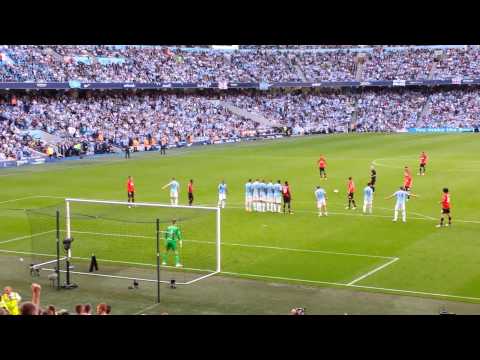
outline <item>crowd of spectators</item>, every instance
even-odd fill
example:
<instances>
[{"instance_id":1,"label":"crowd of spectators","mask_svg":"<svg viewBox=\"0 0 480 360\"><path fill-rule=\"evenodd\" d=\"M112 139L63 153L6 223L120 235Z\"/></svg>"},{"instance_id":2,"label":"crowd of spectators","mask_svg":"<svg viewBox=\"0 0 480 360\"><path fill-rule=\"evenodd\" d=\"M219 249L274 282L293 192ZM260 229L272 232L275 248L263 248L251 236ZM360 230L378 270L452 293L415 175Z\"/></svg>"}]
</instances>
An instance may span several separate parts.
<instances>
[{"instance_id":1,"label":"crowd of spectators","mask_svg":"<svg viewBox=\"0 0 480 360\"><path fill-rule=\"evenodd\" d=\"M458 90L432 89L414 90L405 88L350 90L340 89L327 91L318 89L287 91L277 91L233 90L225 92L206 91L201 92L109 91L100 92L86 91L20 93L0 95L0 160L20 160L41 152L51 157L62 157L118 151L128 146L134 151L156 150L163 138L171 146L189 146L195 143L213 144L232 141L275 132L253 116L242 116L228 109L228 103L248 112L261 115L277 127L291 127L293 134L344 132L349 130L362 131L402 131L411 127L476 127L480 121L480 87L469 87ZM42 130L55 140L32 138L34 130Z\"/></svg>"},{"instance_id":2,"label":"crowd of spectators","mask_svg":"<svg viewBox=\"0 0 480 360\"><path fill-rule=\"evenodd\" d=\"M434 66L435 52L429 49L417 49L416 48L399 51L385 51L382 49L376 49L366 57L363 69L363 74L362 78L365 80L393 80L397 79L408 80L413 80L428 79L432 66Z\"/></svg>"},{"instance_id":3,"label":"crowd of spectators","mask_svg":"<svg viewBox=\"0 0 480 360\"><path fill-rule=\"evenodd\" d=\"M420 91L400 90L382 90L373 91L365 91L358 97L357 106L357 114L356 131L361 132L388 132L399 131L416 126L418 117L425 105L428 95ZM428 125L435 125L433 122Z\"/></svg>"},{"instance_id":4,"label":"crowd of spectators","mask_svg":"<svg viewBox=\"0 0 480 360\"><path fill-rule=\"evenodd\" d=\"M0 126L9 126L17 133L18 129L41 130L58 138L61 142L54 144L44 144L42 151L53 157L112 152L115 147L123 148L129 146L155 150L163 137L167 137L169 144L190 143L199 140L214 143L223 140L233 140L254 135L260 130L259 124L251 120L237 116L216 103L211 97L196 94L147 92L136 93L124 92L82 92L78 93L54 93L49 95L25 94L16 96L14 104L8 97L0 101ZM19 143L20 138L13 135L6 138L14 145Z\"/></svg>"},{"instance_id":5,"label":"crowd of spectators","mask_svg":"<svg viewBox=\"0 0 480 360\"><path fill-rule=\"evenodd\" d=\"M264 117L284 126L291 127L294 134L300 134L316 132L341 132L347 130L351 115L354 109L352 99L349 95L344 94L340 91L320 92L307 91L303 92L273 93L265 94L251 91L240 94L235 94L225 97L226 101L236 106L254 113L261 113Z\"/></svg>"},{"instance_id":6,"label":"crowd of spectators","mask_svg":"<svg viewBox=\"0 0 480 360\"><path fill-rule=\"evenodd\" d=\"M30 136L28 134L24 134L23 131L28 126L21 118L14 116L11 117L4 112L0 111L0 161L5 160L21 160L24 158L32 157L33 153L32 149L38 149L40 144ZM0 98L0 108L5 108L5 100ZM9 104L16 104L16 98L12 98Z\"/></svg>"},{"instance_id":7,"label":"crowd of spectators","mask_svg":"<svg viewBox=\"0 0 480 360\"><path fill-rule=\"evenodd\" d=\"M268 46L254 46L248 51L221 51L209 49L192 51L184 47L160 47L89 45L74 46L60 45L45 46L14 45L12 46L0 46L0 81L66 81L73 80L89 82L192 82L200 84L223 81L239 82L278 81L301 81L305 78L310 80L334 81L355 79L358 60L358 56L362 51L349 51L347 46L341 46L338 51L324 52L311 51L316 46L310 45ZM361 75L361 80L426 79L431 75L435 78L442 79L460 76L467 77L480 77L480 49L476 46L466 46L462 48L430 49L411 47L403 48L396 51L387 51L383 46L375 46L371 52L364 52L365 58ZM297 49L290 53L287 49Z\"/></svg>"},{"instance_id":8,"label":"crowd of spectators","mask_svg":"<svg viewBox=\"0 0 480 360\"><path fill-rule=\"evenodd\" d=\"M53 305L49 305L45 307L41 307L41 285L34 283L31 286L32 293L31 297L31 301L26 301L22 302L22 296L11 287L8 286L3 289L3 292L0 297L0 315L68 315L72 314L79 315L110 315L112 310L110 305L103 303L98 304L94 310L90 304L80 304L76 305L74 311L69 311L65 309L58 309Z\"/></svg>"},{"instance_id":9,"label":"crowd of spectators","mask_svg":"<svg viewBox=\"0 0 480 360\"><path fill-rule=\"evenodd\" d=\"M461 128L474 127L480 125L480 92L478 88L462 90L450 90L441 92L433 93L430 97L428 106L429 110L425 116L421 120L420 125L425 126L429 126L429 124L434 124L438 127L450 127Z\"/></svg>"}]
</instances>

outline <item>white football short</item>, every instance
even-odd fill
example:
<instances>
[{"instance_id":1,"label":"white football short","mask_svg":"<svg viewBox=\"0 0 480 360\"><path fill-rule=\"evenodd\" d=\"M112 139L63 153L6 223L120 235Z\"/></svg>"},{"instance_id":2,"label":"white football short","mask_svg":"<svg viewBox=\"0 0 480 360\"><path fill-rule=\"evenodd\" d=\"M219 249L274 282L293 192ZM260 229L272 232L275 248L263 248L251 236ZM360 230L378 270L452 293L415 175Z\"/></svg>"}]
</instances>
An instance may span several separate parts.
<instances>
[{"instance_id":1,"label":"white football short","mask_svg":"<svg viewBox=\"0 0 480 360\"><path fill-rule=\"evenodd\" d=\"M405 210L405 203L401 202L397 202L395 206L395 210L400 211L398 210L403 210L401 211Z\"/></svg>"},{"instance_id":2,"label":"white football short","mask_svg":"<svg viewBox=\"0 0 480 360\"><path fill-rule=\"evenodd\" d=\"M171 192L170 190L170 197L173 198L178 198L178 191L176 191L172 190Z\"/></svg>"},{"instance_id":3,"label":"white football short","mask_svg":"<svg viewBox=\"0 0 480 360\"><path fill-rule=\"evenodd\" d=\"M326 200L324 199L322 200L317 200L317 208L321 208L322 206L326 206Z\"/></svg>"},{"instance_id":4,"label":"white football short","mask_svg":"<svg viewBox=\"0 0 480 360\"><path fill-rule=\"evenodd\" d=\"M218 197L219 201L226 200L226 194L224 193L219 193Z\"/></svg>"}]
</instances>

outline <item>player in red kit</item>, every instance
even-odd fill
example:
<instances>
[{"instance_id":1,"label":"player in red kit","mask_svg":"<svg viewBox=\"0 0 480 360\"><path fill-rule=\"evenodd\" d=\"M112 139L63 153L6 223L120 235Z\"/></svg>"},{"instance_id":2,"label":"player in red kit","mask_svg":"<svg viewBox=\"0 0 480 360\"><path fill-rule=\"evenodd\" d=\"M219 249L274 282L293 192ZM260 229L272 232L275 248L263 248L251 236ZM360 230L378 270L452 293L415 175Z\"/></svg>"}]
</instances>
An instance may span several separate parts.
<instances>
[{"instance_id":1,"label":"player in red kit","mask_svg":"<svg viewBox=\"0 0 480 360\"><path fill-rule=\"evenodd\" d=\"M346 209L351 209L351 205L353 204L353 210L357 209L356 208L356 204L354 198L355 189L355 185L353 180L351 176L350 178L349 176L348 181L347 191L348 195L348 207L347 205Z\"/></svg>"},{"instance_id":2,"label":"player in red kit","mask_svg":"<svg viewBox=\"0 0 480 360\"><path fill-rule=\"evenodd\" d=\"M404 177L403 186L407 192L412 189L411 188L413 183L413 177L412 177L410 169L409 170L408 166L405 166L404 169Z\"/></svg>"},{"instance_id":3,"label":"player in red kit","mask_svg":"<svg viewBox=\"0 0 480 360\"><path fill-rule=\"evenodd\" d=\"M420 156L420 160L419 171L418 175L424 176L425 174L425 169L427 164L428 158L427 154L424 152L422 152Z\"/></svg>"},{"instance_id":4,"label":"player in red kit","mask_svg":"<svg viewBox=\"0 0 480 360\"><path fill-rule=\"evenodd\" d=\"M325 158L321 155L318 161L318 165L320 174L320 178L327 180L326 167L327 166Z\"/></svg>"},{"instance_id":5,"label":"player in red kit","mask_svg":"<svg viewBox=\"0 0 480 360\"><path fill-rule=\"evenodd\" d=\"M283 202L283 210L284 214L286 210L286 205L288 205L288 208L289 214L292 214L291 207L291 192L290 187L287 181L286 180L282 188Z\"/></svg>"},{"instance_id":6,"label":"player in red kit","mask_svg":"<svg viewBox=\"0 0 480 360\"><path fill-rule=\"evenodd\" d=\"M127 190L128 202L134 203L135 201L135 188L133 180L134 179L130 176L128 176L127 185ZM130 208L131 208L130 204L129 207Z\"/></svg>"},{"instance_id":7,"label":"player in red kit","mask_svg":"<svg viewBox=\"0 0 480 360\"><path fill-rule=\"evenodd\" d=\"M189 206L193 206L192 205L194 199L193 194L193 180L190 180L188 184L188 198Z\"/></svg>"},{"instance_id":8,"label":"player in red kit","mask_svg":"<svg viewBox=\"0 0 480 360\"><path fill-rule=\"evenodd\" d=\"M450 196L448 188L444 188L443 191L442 198L440 202L442 206L441 216L440 223L437 227L441 227L444 226L444 220L445 215L449 216L448 217L448 222L445 226L451 226L451 211Z\"/></svg>"}]
</instances>

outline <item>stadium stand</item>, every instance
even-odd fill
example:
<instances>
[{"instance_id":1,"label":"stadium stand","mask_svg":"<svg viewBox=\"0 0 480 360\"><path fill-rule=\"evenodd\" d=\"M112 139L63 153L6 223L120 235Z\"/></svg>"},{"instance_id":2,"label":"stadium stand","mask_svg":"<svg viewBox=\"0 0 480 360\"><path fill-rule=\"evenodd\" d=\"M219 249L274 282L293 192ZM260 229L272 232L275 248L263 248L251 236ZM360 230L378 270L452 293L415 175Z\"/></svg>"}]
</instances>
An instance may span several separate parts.
<instances>
[{"instance_id":1,"label":"stadium stand","mask_svg":"<svg viewBox=\"0 0 480 360\"><path fill-rule=\"evenodd\" d=\"M0 93L0 160L22 160L42 153L46 156L55 157L111 152L137 141L142 149L155 150L161 137L167 135L170 145L189 144L199 141L209 144L274 133L274 126L291 127L295 135L351 131L401 131L413 127L437 128L442 127L478 127L479 88L474 85L457 89L441 88L401 89L385 88L301 90L278 89L274 91L238 90L189 92L129 91L8 92ZM134 46L100 45L60 46L2 45L0 49L0 82L66 81L117 82L157 82L266 81L336 81L445 79L478 77L480 73L480 50L478 46L439 46L431 47L338 45L318 46L307 45L241 46L237 51L215 51L206 46ZM32 136L33 129L55 137L56 141Z\"/></svg>"}]
</instances>

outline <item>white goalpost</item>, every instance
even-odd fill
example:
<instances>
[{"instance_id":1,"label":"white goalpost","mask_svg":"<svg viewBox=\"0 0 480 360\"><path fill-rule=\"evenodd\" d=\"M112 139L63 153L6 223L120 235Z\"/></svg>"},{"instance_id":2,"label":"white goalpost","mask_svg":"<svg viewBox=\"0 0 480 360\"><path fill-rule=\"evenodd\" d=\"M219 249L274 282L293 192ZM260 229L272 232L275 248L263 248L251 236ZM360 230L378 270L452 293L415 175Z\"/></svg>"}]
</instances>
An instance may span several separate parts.
<instances>
[{"instance_id":1,"label":"white goalpost","mask_svg":"<svg viewBox=\"0 0 480 360\"><path fill-rule=\"evenodd\" d=\"M65 257L60 260L67 260L67 268L58 271L67 274L68 279L70 274L158 283L172 283L173 279L177 285L189 285L212 276L221 272L221 209L217 207L173 205L157 203L138 202L134 203L118 201L71 198L65 198L64 229L60 230L62 239L73 239L69 249L65 248ZM182 258L183 267L179 268L174 266L161 265L160 258L173 255L166 252L164 237L166 227L171 224L172 218L176 220L181 231L183 244L175 255ZM87 263L94 257L100 266L98 271L87 270ZM54 261L38 265L39 270L57 271L46 266Z\"/></svg>"}]
</instances>

